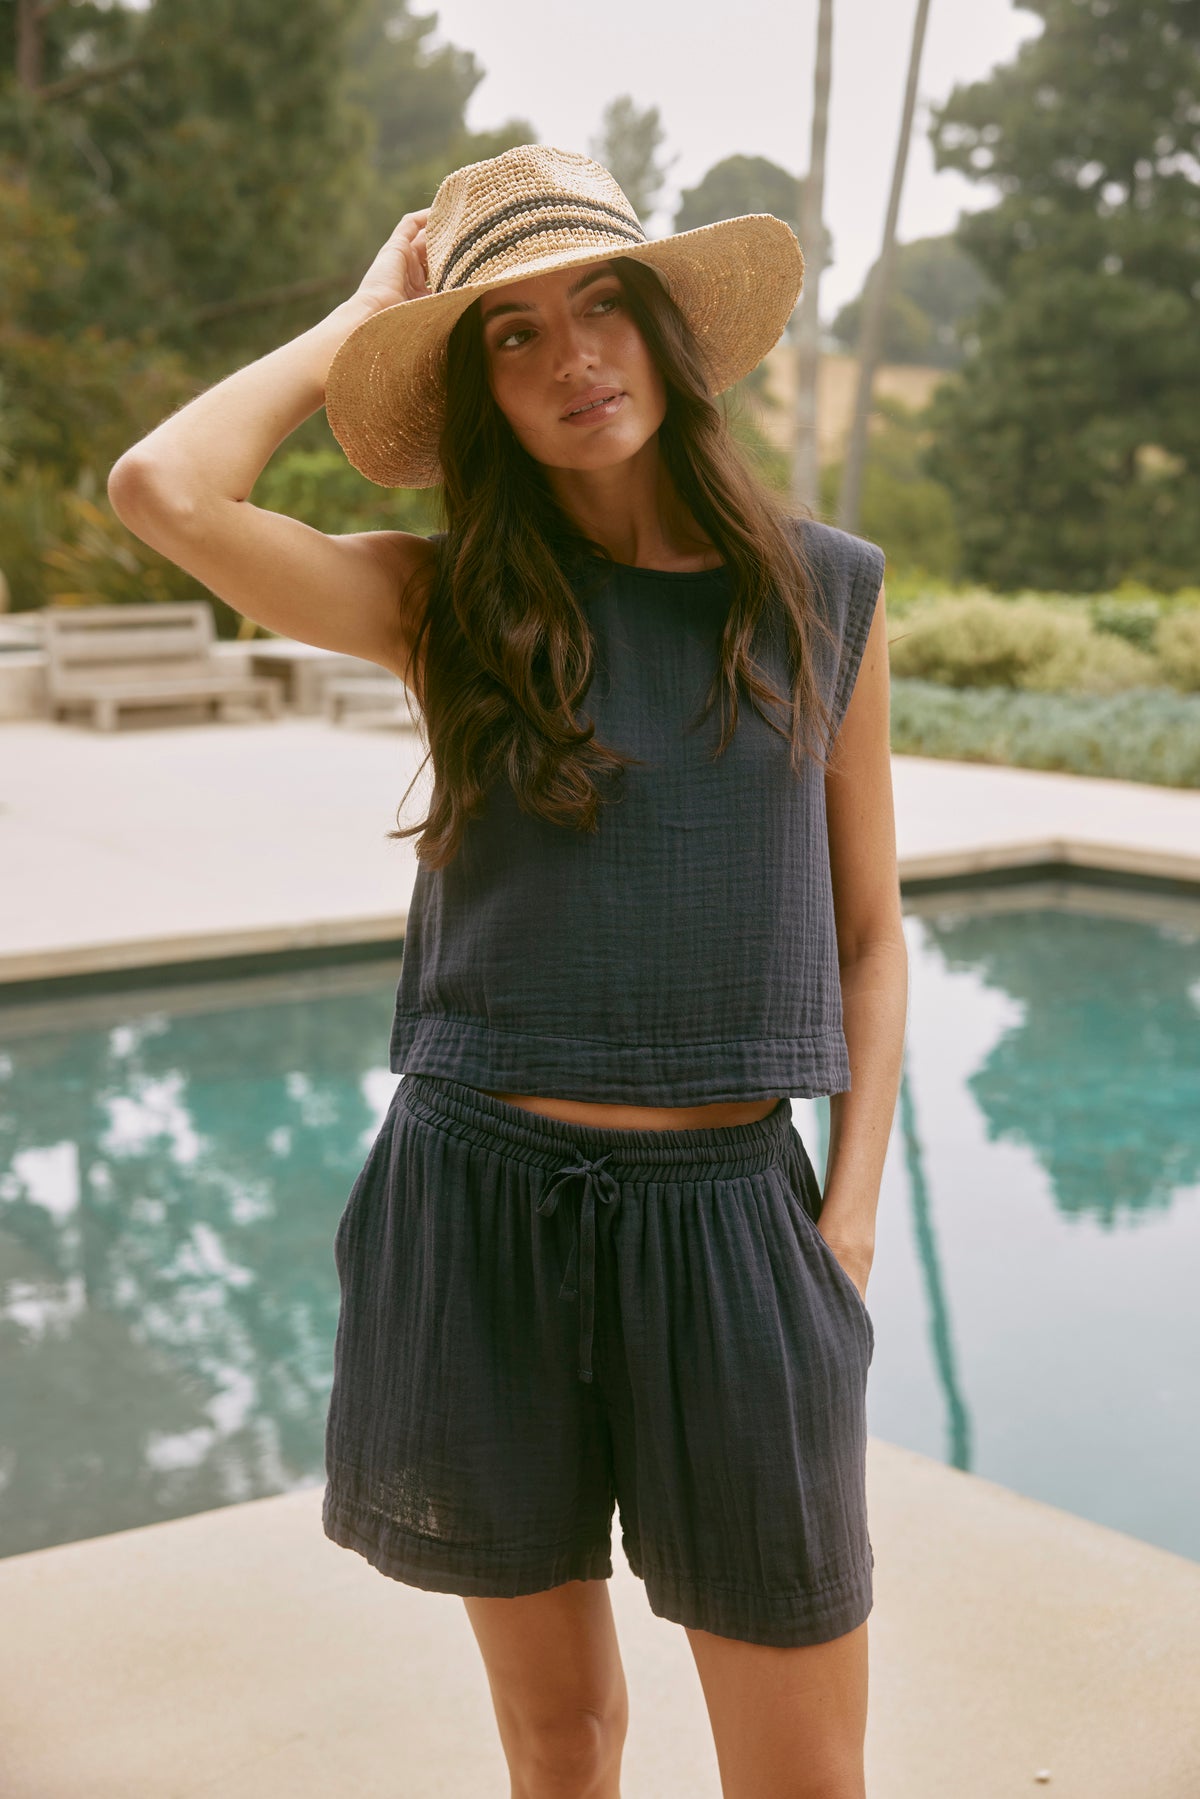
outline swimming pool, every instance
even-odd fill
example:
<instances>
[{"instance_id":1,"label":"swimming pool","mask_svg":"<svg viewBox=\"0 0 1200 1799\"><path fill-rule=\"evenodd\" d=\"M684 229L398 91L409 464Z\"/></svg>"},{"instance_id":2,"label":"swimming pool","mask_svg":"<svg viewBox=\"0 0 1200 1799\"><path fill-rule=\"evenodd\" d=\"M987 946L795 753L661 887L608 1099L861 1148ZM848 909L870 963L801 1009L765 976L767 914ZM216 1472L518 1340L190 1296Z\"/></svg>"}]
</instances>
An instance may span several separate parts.
<instances>
[{"instance_id":1,"label":"swimming pool","mask_svg":"<svg viewBox=\"0 0 1200 1799\"><path fill-rule=\"evenodd\" d=\"M882 1185L875 1264L866 1294L877 1332L867 1404L870 1432L1189 1556L1200 1556L1200 1007L1200 900L1099 886L1025 883L905 897L912 989L904 1077ZM4 1556L323 1482L323 1426L339 1300L331 1241L346 1195L395 1086L386 1057L397 961L393 958L6 1005L0 1009L0 1548ZM828 1104L795 1099L794 1115L820 1169Z\"/></svg>"}]
</instances>

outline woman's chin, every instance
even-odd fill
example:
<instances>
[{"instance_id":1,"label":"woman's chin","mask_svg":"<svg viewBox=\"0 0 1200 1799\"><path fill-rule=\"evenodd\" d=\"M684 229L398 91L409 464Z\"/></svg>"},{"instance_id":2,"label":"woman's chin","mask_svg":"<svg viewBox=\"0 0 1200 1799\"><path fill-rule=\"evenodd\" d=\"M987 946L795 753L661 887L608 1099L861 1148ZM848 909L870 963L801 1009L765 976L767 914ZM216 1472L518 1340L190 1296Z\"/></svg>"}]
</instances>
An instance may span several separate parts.
<instances>
[{"instance_id":1,"label":"woman's chin","mask_svg":"<svg viewBox=\"0 0 1200 1799\"><path fill-rule=\"evenodd\" d=\"M598 432L585 443L545 446L543 453L539 458L554 467L581 471L596 471L618 466L631 461L654 434L652 430L643 433L626 431L619 434Z\"/></svg>"}]
</instances>

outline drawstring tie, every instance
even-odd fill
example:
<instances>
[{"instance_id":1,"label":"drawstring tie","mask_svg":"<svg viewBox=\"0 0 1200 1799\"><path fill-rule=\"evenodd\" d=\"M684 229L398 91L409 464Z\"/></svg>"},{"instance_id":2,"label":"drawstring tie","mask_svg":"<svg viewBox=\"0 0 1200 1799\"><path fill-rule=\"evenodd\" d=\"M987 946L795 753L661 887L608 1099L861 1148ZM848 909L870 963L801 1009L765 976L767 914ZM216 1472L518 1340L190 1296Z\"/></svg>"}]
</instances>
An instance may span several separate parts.
<instances>
[{"instance_id":1,"label":"drawstring tie","mask_svg":"<svg viewBox=\"0 0 1200 1799\"><path fill-rule=\"evenodd\" d=\"M597 1193L603 1203L613 1205L620 1197L619 1183L603 1164L610 1162L612 1151L594 1160L584 1160L558 1170L537 1205L538 1214L549 1216L555 1211L562 1188L572 1179L580 1179L583 1184L579 1223L560 1291L560 1297L573 1298L576 1293L575 1276L578 1263L580 1311L579 1380L592 1382L591 1357L594 1317L595 1231L595 1200Z\"/></svg>"}]
</instances>

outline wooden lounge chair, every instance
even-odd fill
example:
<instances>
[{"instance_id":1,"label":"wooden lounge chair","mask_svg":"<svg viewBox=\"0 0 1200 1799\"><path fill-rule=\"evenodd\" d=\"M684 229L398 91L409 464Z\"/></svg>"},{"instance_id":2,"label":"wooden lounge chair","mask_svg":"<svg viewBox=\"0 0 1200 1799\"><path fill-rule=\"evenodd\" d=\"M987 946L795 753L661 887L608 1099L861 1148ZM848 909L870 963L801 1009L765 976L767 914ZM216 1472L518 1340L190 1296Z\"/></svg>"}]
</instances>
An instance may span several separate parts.
<instances>
[{"instance_id":1,"label":"wooden lounge chair","mask_svg":"<svg viewBox=\"0 0 1200 1799\"><path fill-rule=\"evenodd\" d=\"M352 723L362 726L391 726L407 729L417 729L417 712L415 701L410 700L406 686L400 679L381 670L377 675L359 675L332 679L325 686L325 708L327 718L334 723Z\"/></svg>"},{"instance_id":2,"label":"wooden lounge chair","mask_svg":"<svg viewBox=\"0 0 1200 1799\"><path fill-rule=\"evenodd\" d=\"M211 605L200 601L75 608L49 607L43 613L50 711L55 720L72 711L89 712L96 729L115 730L120 712L126 708L208 704L224 719L237 703L261 706L269 717L278 717L281 704L277 682L225 663L214 654L215 633Z\"/></svg>"}]
</instances>

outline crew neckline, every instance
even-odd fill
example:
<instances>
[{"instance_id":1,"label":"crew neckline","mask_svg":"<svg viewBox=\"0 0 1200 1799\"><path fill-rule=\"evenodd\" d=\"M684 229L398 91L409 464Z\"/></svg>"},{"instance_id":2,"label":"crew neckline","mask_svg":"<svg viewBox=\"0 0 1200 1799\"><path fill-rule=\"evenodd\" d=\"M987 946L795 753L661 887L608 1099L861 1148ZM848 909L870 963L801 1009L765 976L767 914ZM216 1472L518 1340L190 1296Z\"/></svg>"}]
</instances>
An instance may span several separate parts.
<instances>
[{"instance_id":1,"label":"crew neckline","mask_svg":"<svg viewBox=\"0 0 1200 1799\"><path fill-rule=\"evenodd\" d=\"M727 573L730 565L723 562L707 569L693 570L673 570L659 569L638 565L632 565L610 559L595 558L602 567L629 573L673 581L702 579Z\"/></svg>"}]
</instances>

